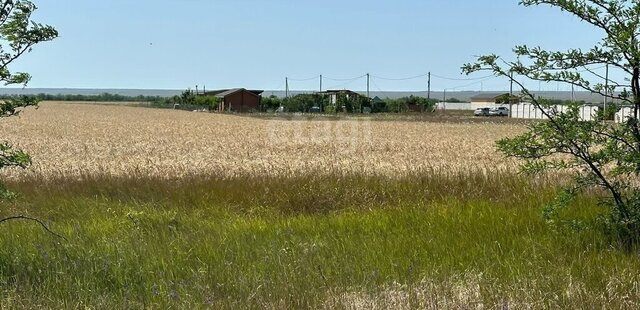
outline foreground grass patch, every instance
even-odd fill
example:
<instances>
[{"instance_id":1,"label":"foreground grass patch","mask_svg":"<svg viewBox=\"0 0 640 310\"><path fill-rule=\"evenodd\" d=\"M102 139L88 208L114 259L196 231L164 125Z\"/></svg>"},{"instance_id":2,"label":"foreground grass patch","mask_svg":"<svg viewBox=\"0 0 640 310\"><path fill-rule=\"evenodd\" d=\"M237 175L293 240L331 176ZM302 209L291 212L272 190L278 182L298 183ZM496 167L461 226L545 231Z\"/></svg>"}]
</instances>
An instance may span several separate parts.
<instances>
[{"instance_id":1,"label":"foreground grass patch","mask_svg":"<svg viewBox=\"0 0 640 310\"><path fill-rule=\"evenodd\" d=\"M424 308L479 307L604 307L632 308L639 303L637 257L608 247L596 227L587 222L587 229L566 233L549 226L541 219L541 205L552 197L555 189L545 181L531 182L516 176L503 174L483 175L477 174L446 176L436 174L394 179L380 177L328 176L279 179L232 179L198 178L178 180L101 178L78 181L26 181L10 184L22 194L18 202L2 204L2 214L27 213L50 221L52 228L66 237L66 241L52 237L30 223L15 222L0 226L0 304L9 308L146 307L235 308L239 307L382 308L407 306ZM584 218L599 212L594 200L586 197L569 211Z\"/></svg>"}]
</instances>

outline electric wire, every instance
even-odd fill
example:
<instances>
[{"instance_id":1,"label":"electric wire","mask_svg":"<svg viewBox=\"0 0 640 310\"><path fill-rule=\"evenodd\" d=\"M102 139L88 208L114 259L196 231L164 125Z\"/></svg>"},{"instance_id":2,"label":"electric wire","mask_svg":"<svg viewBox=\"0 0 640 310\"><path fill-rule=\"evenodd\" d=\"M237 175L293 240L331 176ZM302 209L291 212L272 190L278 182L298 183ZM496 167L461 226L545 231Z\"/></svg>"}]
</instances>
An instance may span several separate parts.
<instances>
[{"instance_id":1,"label":"electric wire","mask_svg":"<svg viewBox=\"0 0 640 310\"><path fill-rule=\"evenodd\" d=\"M452 78L438 75L434 74L431 74L431 76L436 78L453 81L475 81L484 79L489 77L493 77L495 75L489 75L481 77L475 78Z\"/></svg>"},{"instance_id":2,"label":"electric wire","mask_svg":"<svg viewBox=\"0 0 640 310\"><path fill-rule=\"evenodd\" d=\"M372 75L370 76L381 80L397 81L399 81L415 79L428 76L429 74L427 73L425 74L423 74L409 77L397 78L391 78L378 76Z\"/></svg>"},{"instance_id":3,"label":"electric wire","mask_svg":"<svg viewBox=\"0 0 640 310\"><path fill-rule=\"evenodd\" d=\"M314 80L320 78L320 76L318 75L316 76L315 76L309 78L299 79L288 77L287 78L288 80L293 81L307 81Z\"/></svg>"},{"instance_id":4,"label":"electric wire","mask_svg":"<svg viewBox=\"0 0 640 310\"><path fill-rule=\"evenodd\" d=\"M384 91L372 80L370 80L371 84L373 84L378 91L379 91L381 95L385 96L386 98L390 98L389 97L388 93Z\"/></svg>"},{"instance_id":5,"label":"electric wire","mask_svg":"<svg viewBox=\"0 0 640 310\"><path fill-rule=\"evenodd\" d=\"M491 76L487 76L482 79L483 80L475 81L475 82L463 85L461 85L451 88L446 88L446 90L455 90L461 88L467 87L479 84L483 82L497 77L492 75Z\"/></svg>"},{"instance_id":6,"label":"electric wire","mask_svg":"<svg viewBox=\"0 0 640 310\"><path fill-rule=\"evenodd\" d=\"M334 78L323 76L323 80L326 79L326 80L337 81L351 81L355 80L360 79L367 76L366 74L363 75L351 78Z\"/></svg>"},{"instance_id":7,"label":"electric wire","mask_svg":"<svg viewBox=\"0 0 640 310\"><path fill-rule=\"evenodd\" d=\"M350 80L349 80L344 83L339 84L324 88L324 89L328 90L333 89L340 89L345 86L350 84L357 80L358 79L352 79Z\"/></svg>"}]
</instances>

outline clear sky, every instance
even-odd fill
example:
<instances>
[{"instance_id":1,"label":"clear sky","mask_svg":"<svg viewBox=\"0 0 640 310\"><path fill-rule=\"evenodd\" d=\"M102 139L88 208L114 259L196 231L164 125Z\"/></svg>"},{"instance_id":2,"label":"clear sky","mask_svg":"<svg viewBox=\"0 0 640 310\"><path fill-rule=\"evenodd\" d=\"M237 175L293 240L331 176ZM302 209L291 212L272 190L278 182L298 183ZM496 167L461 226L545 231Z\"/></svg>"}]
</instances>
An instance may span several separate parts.
<instances>
[{"instance_id":1,"label":"clear sky","mask_svg":"<svg viewBox=\"0 0 640 310\"><path fill-rule=\"evenodd\" d=\"M30 72L34 76L29 88L127 88L178 89L206 85L207 89L241 87L274 90L284 89L285 76L291 78L290 89L317 89L320 80L296 81L321 75L325 76L323 88L347 88L362 90L366 88L366 79L362 78L351 81L337 81L371 73L371 90L426 90L426 77L399 81L381 79L410 77L432 72L432 90L499 90L508 88L506 80L497 78L470 81L450 80L442 78L468 78L460 74L460 66L474 60L474 55L493 53L510 57L513 46L518 44L539 45L547 49L586 48L593 46L603 34L554 8L518 6L517 0L215 0L33 0L39 8L34 20L55 26L60 32L59 39L36 46L33 52L22 58L12 69ZM566 86L541 85L528 84L532 88L568 90ZM478 74L470 78L479 78L487 74Z\"/></svg>"}]
</instances>

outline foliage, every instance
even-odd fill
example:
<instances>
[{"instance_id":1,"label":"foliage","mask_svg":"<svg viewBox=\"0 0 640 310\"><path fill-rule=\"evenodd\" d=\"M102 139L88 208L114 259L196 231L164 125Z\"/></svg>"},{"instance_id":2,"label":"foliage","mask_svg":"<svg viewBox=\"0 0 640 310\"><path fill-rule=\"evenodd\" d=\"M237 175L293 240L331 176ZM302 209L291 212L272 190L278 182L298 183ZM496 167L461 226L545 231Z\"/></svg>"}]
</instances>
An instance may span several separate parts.
<instances>
[{"instance_id":1,"label":"foliage","mask_svg":"<svg viewBox=\"0 0 640 310\"><path fill-rule=\"evenodd\" d=\"M350 96L338 95L336 104L331 104L329 96L320 94L300 94L287 98L281 98L274 96L270 96L262 99L262 111L273 111L283 106L287 112L309 112L312 107L319 107L323 113L335 113L339 112L352 113L362 113L365 107L371 108L371 112L375 113L400 112L404 112L408 111L410 105L416 107L420 111L433 111L438 100L414 96L413 95L396 99L372 100L364 96Z\"/></svg>"},{"instance_id":2,"label":"foliage","mask_svg":"<svg viewBox=\"0 0 640 310\"><path fill-rule=\"evenodd\" d=\"M428 99L426 98L411 95L407 97L403 97L396 99L390 99L388 98L384 100L385 106L385 112L399 112L397 113L406 112L412 110L425 111L429 112L434 111L436 106L437 100L433 99Z\"/></svg>"},{"instance_id":3,"label":"foliage","mask_svg":"<svg viewBox=\"0 0 640 310\"><path fill-rule=\"evenodd\" d=\"M632 107L632 113L621 124L610 124L602 121L609 111L600 114L594 121L582 121L578 112L579 104L572 104L564 114L554 110L550 101L536 97L515 78L510 79L522 88L522 94L544 114L548 121L531 124L528 132L517 137L498 141L498 148L508 156L525 159L524 168L526 172L567 171L574 175L574 184L564 192L577 194L580 190L595 188L604 190L607 194L603 202L610 210L607 222L614 240L629 250L640 243L640 49L640 44L637 34L640 30L640 2L624 0L599 1L567 0L522 0L521 4L529 6L546 4L566 12L601 31L605 36L596 46L588 50L572 49L565 51L548 51L539 47L515 46L516 61L507 61L496 55L481 56L476 63L463 65L463 71L469 73L488 69L497 75L509 77L513 74L527 77L533 80L563 82L606 97ZM626 78L622 81L609 80L605 83L593 83L584 75L606 64ZM566 204L559 203L558 208Z\"/></svg>"},{"instance_id":4,"label":"foliage","mask_svg":"<svg viewBox=\"0 0 640 310\"><path fill-rule=\"evenodd\" d=\"M24 54L30 52L33 46L38 43L51 40L58 36L58 32L52 27L31 21L31 15L38 8L29 1L21 1L5 0L0 2L0 43L0 77L0 81L6 85L19 84L26 86L31 77L28 73L20 72L11 72L9 65ZM11 144L5 141L0 143L0 170L9 167L26 167L30 162L30 158L25 152L12 148ZM34 97L22 96L7 97L0 104L0 118L15 116L24 108L37 105L38 99ZM0 198L9 198L13 196L7 191L4 185L0 184Z\"/></svg>"},{"instance_id":5,"label":"foliage","mask_svg":"<svg viewBox=\"0 0 640 310\"><path fill-rule=\"evenodd\" d=\"M516 104L520 102L520 98L519 97L514 95L514 96L507 94L503 94L505 95L502 95L497 98L495 103L500 104L509 104L513 103Z\"/></svg>"},{"instance_id":6,"label":"foliage","mask_svg":"<svg viewBox=\"0 0 640 310\"><path fill-rule=\"evenodd\" d=\"M336 111L340 111L348 113L352 113L354 112L354 108L355 106L354 101L351 97L347 98L346 96L338 96L336 102Z\"/></svg>"},{"instance_id":7,"label":"foliage","mask_svg":"<svg viewBox=\"0 0 640 310\"><path fill-rule=\"evenodd\" d=\"M195 105L200 106L206 107L208 110L212 111L216 109L220 103L221 100L217 97L213 96L200 95L195 98L194 103Z\"/></svg>"},{"instance_id":8,"label":"foliage","mask_svg":"<svg viewBox=\"0 0 640 310\"><path fill-rule=\"evenodd\" d=\"M385 111L383 112L387 112L400 113L408 111L408 107L405 101L404 100L385 98L384 101Z\"/></svg>"},{"instance_id":9,"label":"foliage","mask_svg":"<svg viewBox=\"0 0 640 310\"><path fill-rule=\"evenodd\" d=\"M292 97L282 99L282 104L288 112L309 112L310 109L315 106L319 106L323 105L323 99L320 95L316 94L299 94Z\"/></svg>"},{"instance_id":10,"label":"foliage","mask_svg":"<svg viewBox=\"0 0 640 310\"><path fill-rule=\"evenodd\" d=\"M40 93L34 96L40 101L61 101L92 102L160 102L167 101L169 98L158 96L143 96L145 95L132 96L122 95L105 92L93 95L73 94L50 94ZM8 95L0 95L0 99L6 99L12 97Z\"/></svg>"},{"instance_id":11,"label":"foliage","mask_svg":"<svg viewBox=\"0 0 640 310\"><path fill-rule=\"evenodd\" d=\"M169 98L163 97L137 96L139 97L123 97L126 98L136 99L134 100L125 100L123 101L144 102L151 103L152 107L168 108L188 110L192 110L196 109L199 110L204 109L210 111L215 111L220 103L220 99L214 96L195 94L191 89L187 89L180 94Z\"/></svg>"},{"instance_id":12,"label":"foliage","mask_svg":"<svg viewBox=\"0 0 640 310\"><path fill-rule=\"evenodd\" d=\"M195 104L196 99L196 95L190 89L186 89L188 90L183 91L183 93L178 97L179 99L177 103L182 104L192 105Z\"/></svg>"},{"instance_id":13,"label":"foliage","mask_svg":"<svg viewBox=\"0 0 640 310\"><path fill-rule=\"evenodd\" d=\"M278 97L274 95L272 95L268 97L263 97L261 102L263 111L274 111L283 105L283 100Z\"/></svg>"},{"instance_id":14,"label":"foliage","mask_svg":"<svg viewBox=\"0 0 640 310\"><path fill-rule=\"evenodd\" d=\"M371 108L373 113L380 113L387 112L387 108L386 101L376 97L371 102Z\"/></svg>"},{"instance_id":15,"label":"foliage","mask_svg":"<svg viewBox=\"0 0 640 310\"><path fill-rule=\"evenodd\" d=\"M454 97L450 97L452 98L447 98L445 101L445 102L450 103L461 103L465 102L465 101L458 99Z\"/></svg>"},{"instance_id":16,"label":"foliage","mask_svg":"<svg viewBox=\"0 0 640 310\"><path fill-rule=\"evenodd\" d=\"M544 224L535 205L553 198L554 184L530 180L512 173L462 173L455 175L432 172L396 178L342 174L271 177L224 177L192 175L186 178L89 176L85 178L24 179L10 183L10 187L23 194L13 203L0 203L0 211L13 214L28 211L40 218L55 219L52 226L69 240L59 244L44 232L19 225L0 226L3 244L0 250L0 303L5 308L66 308L70 305L87 305L93 308L208 308L219 309L242 308L353 308L354 303L385 302L375 309L425 309L498 308L637 308L640 302L637 284L640 267L635 256L609 250L605 238L589 229L570 234L557 233ZM569 209L572 216L591 217L598 214L597 200L585 196Z\"/></svg>"},{"instance_id":17,"label":"foliage","mask_svg":"<svg viewBox=\"0 0 640 310\"><path fill-rule=\"evenodd\" d=\"M598 117L605 120L614 120L617 112L620 111L620 107L618 104L614 103L608 103L606 106L601 109L598 110Z\"/></svg>"}]
</instances>

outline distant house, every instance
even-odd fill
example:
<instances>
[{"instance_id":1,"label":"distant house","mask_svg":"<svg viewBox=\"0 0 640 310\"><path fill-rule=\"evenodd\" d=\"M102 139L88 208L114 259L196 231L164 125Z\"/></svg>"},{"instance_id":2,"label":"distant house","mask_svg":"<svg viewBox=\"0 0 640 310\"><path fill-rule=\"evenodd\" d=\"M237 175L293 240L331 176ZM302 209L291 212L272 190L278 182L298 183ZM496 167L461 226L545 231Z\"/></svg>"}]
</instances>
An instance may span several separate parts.
<instances>
[{"instance_id":1,"label":"distant house","mask_svg":"<svg viewBox=\"0 0 640 310\"><path fill-rule=\"evenodd\" d=\"M335 112L357 112L362 113L364 112L364 108L369 106L369 104L363 104L365 98L367 97L359 93L349 90L344 89L342 90L328 90L314 93L320 96L328 97L328 106L333 106Z\"/></svg>"},{"instance_id":2,"label":"distant house","mask_svg":"<svg viewBox=\"0 0 640 310\"><path fill-rule=\"evenodd\" d=\"M355 98L363 95L356 92L349 90L325 90L327 91L318 92L317 94L321 95L325 95L329 96L329 103L334 105L338 102L338 98L343 97L346 99Z\"/></svg>"},{"instance_id":3,"label":"distant house","mask_svg":"<svg viewBox=\"0 0 640 310\"><path fill-rule=\"evenodd\" d=\"M470 97L471 105L491 105L499 103L508 103L506 101L509 97L509 93L483 93ZM519 97L513 96L511 98L510 103L515 104L519 103L520 101ZM503 102L498 102L503 100Z\"/></svg>"},{"instance_id":4,"label":"distant house","mask_svg":"<svg viewBox=\"0 0 640 310\"><path fill-rule=\"evenodd\" d=\"M204 96L214 96L221 99L220 105L218 107L218 112L232 111L233 112L244 112L259 111L260 107L263 90L248 90L244 88L236 88L232 89L227 89L204 92Z\"/></svg>"}]
</instances>

